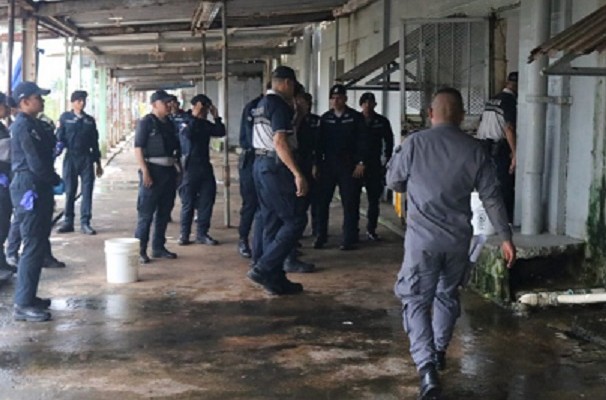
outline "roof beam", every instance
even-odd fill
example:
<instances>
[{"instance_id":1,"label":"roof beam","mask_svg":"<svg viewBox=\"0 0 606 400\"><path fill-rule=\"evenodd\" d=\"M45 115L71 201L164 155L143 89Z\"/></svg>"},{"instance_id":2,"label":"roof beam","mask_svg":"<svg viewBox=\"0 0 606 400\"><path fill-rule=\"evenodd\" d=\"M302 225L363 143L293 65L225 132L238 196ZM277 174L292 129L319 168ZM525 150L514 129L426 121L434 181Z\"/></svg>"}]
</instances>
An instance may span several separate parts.
<instances>
[{"instance_id":1,"label":"roof beam","mask_svg":"<svg viewBox=\"0 0 606 400\"><path fill-rule=\"evenodd\" d=\"M116 69L112 70L112 77L119 78L144 77L158 75L164 75L164 76L173 74L184 75L192 75L201 73L201 66L189 66L187 67L179 67L175 68L159 67L128 69ZM264 68L264 63L236 63L229 65L229 71L231 75L252 74L262 73ZM221 66L217 64L213 65L207 65L207 73L217 73L221 71Z\"/></svg>"},{"instance_id":2,"label":"roof beam","mask_svg":"<svg viewBox=\"0 0 606 400\"><path fill-rule=\"evenodd\" d=\"M219 1L202 1L199 6L194 15L192 19L191 25L191 29L192 33L205 31L209 29L218 15L222 5Z\"/></svg>"},{"instance_id":3,"label":"roof beam","mask_svg":"<svg viewBox=\"0 0 606 400\"><path fill-rule=\"evenodd\" d=\"M42 1L38 2L38 15L46 17L53 16L74 16L79 14L99 12L119 12L119 10L123 10L147 8L161 8L165 11L168 7L173 6L188 9L193 9L198 6L200 0L130 0L126 1L122 0L98 0L92 1L70 0L64 0L62 1Z\"/></svg>"},{"instance_id":4,"label":"roof beam","mask_svg":"<svg viewBox=\"0 0 606 400\"><path fill-rule=\"evenodd\" d=\"M140 91L165 90L170 90L189 87L195 87L195 81L173 81L175 82L162 81L160 80L156 83L148 83L148 82L136 84L128 85L133 91Z\"/></svg>"},{"instance_id":5,"label":"roof beam","mask_svg":"<svg viewBox=\"0 0 606 400\"><path fill-rule=\"evenodd\" d=\"M312 11L312 12L281 15L263 15L241 16L228 17L228 28L240 28L270 26L291 25L325 21L334 19L331 11ZM191 32L191 22L177 22L175 23L159 24L155 23L147 24L112 26L96 28L81 28L80 33L89 37L110 36L133 34L148 33L179 32ZM218 30L221 26L220 20L216 20L210 28Z\"/></svg>"},{"instance_id":6,"label":"roof beam","mask_svg":"<svg viewBox=\"0 0 606 400\"><path fill-rule=\"evenodd\" d=\"M170 52L164 53L105 55L97 57L98 63L104 65L122 65L165 62L200 62L202 56L200 51L195 51L191 52ZM234 60L261 59L265 57L278 57L283 54L294 54L294 47L271 47L267 48L259 47L247 47L245 48L234 48L230 49L230 59ZM209 61L216 60L220 60L221 54L221 50L209 50L206 55Z\"/></svg>"},{"instance_id":7,"label":"roof beam","mask_svg":"<svg viewBox=\"0 0 606 400\"><path fill-rule=\"evenodd\" d=\"M347 3L340 7L335 9L333 12L333 16L337 18L344 17L352 14L363 8L368 6L378 0L349 0Z\"/></svg>"}]
</instances>

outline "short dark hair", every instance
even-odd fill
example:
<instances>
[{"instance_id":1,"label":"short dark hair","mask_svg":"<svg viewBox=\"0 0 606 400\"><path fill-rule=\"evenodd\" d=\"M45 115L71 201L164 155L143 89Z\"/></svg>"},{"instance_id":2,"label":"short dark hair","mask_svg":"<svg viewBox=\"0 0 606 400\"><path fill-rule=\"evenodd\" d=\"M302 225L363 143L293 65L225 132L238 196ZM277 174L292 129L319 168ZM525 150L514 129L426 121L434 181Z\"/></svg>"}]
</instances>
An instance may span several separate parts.
<instances>
[{"instance_id":1,"label":"short dark hair","mask_svg":"<svg viewBox=\"0 0 606 400\"><path fill-rule=\"evenodd\" d=\"M462 96L459 90L451 87L444 87L437 90L434 94L432 98L432 102L437 97L441 95L447 95L453 100L454 104L458 111L464 112L464 104Z\"/></svg>"},{"instance_id":2,"label":"short dark hair","mask_svg":"<svg viewBox=\"0 0 606 400\"><path fill-rule=\"evenodd\" d=\"M270 80L266 83L265 88L267 90L273 89L272 88L272 81Z\"/></svg>"}]
</instances>

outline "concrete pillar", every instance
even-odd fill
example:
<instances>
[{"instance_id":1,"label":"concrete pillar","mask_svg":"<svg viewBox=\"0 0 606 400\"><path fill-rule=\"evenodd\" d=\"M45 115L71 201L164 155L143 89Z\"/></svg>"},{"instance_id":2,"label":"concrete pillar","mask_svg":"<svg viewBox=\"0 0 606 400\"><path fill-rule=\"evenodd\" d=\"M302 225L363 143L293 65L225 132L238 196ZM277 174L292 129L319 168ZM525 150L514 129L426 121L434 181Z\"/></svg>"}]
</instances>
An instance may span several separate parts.
<instances>
[{"instance_id":1,"label":"concrete pillar","mask_svg":"<svg viewBox=\"0 0 606 400\"><path fill-rule=\"evenodd\" d=\"M225 207L224 220L225 226L229 228L230 226L231 215L230 200L230 177L229 154L229 136L228 93L228 84L229 80L228 73L228 44L227 21L227 12L228 2L224 2L222 9L222 36L223 40L222 59L222 108L223 108L221 116L225 125L226 133L223 146L223 165L224 171L223 175L224 187L224 195Z\"/></svg>"},{"instance_id":2,"label":"concrete pillar","mask_svg":"<svg viewBox=\"0 0 606 400\"><path fill-rule=\"evenodd\" d=\"M25 81L37 81L38 49L38 29L37 18L33 17L29 17L22 20L22 35L23 39L22 44L22 79Z\"/></svg>"},{"instance_id":3,"label":"concrete pillar","mask_svg":"<svg viewBox=\"0 0 606 400\"><path fill-rule=\"evenodd\" d=\"M545 157L544 150L545 143L546 109L545 97L547 93L547 78L541 75L541 70L548 65L548 57L542 57L530 64L525 64L526 58L520 59L520 75L527 75L527 91L524 96L519 98L519 107L529 113L526 126L518 126L518 130L526 135L525 144L521 149L518 145L518 152L522 151L526 152L524 163L523 177L522 208L522 234L531 235L542 233L544 226L544 207L542 201L542 188L543 170ZM538 45L546 41L550 34L551 12L551 0L523 0L521 6L521 15L527 14L534 23L528 28L529 42Z\"/></svg>"},{"instance_id":4,"label":"concrete pillar","mask_svg":"<svg viewBox=\"0 0 606 400\"><path fill-rule=\"evenodd\" d=\"M310 92L311 75L312 63L312 33L313 31L311 27L306 27L304 31L303 42L303 66L301 70L301 76L299 78L306 89L306 91Z\"/></svg>"},{"instance_id":5,"label":"concrete pillar","mask_svg":"<svg viewBox=\"0 0 606 400\"><path fill-rule=\"evenodd\" d=\"M99 133L99 141L102 154L104 156L106 155L108 148L108 125L107 116L108 98L107 93L108 89L107 74L107 70L104 66L98 69L98 83L99 87L98 100L98 113L97 126Z\"/></svg>"},{"instance_id":6,"label":"concrete pillar","mask_svg":"<svg viewBox=\"0 0 606 400\"><path fill-rule=\"evenodd\" d=\"M12 94L13 55L14 46L15 26L15 17L16 9L15 0L9 0L8 23L8 33L7 66L7 94L10 95Z\"/></svg>"}]
</instances>

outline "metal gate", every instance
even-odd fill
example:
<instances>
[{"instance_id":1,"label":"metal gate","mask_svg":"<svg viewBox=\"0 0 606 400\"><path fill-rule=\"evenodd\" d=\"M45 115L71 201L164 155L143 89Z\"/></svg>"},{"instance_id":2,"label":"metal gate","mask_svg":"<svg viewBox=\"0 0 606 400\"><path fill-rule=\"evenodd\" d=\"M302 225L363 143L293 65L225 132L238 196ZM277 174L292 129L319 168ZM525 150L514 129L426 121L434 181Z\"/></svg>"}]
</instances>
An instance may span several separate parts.
<instances>
[{"instance_id":1,"label":"metal gate","mask_svg":"<svg viewBox=\"0 0 606 400\"><path fill-rule=\"evenodd\" d=\"M478 120L489 94L489 25L487 19L473 18L447 18L443 19L402 19L400 47L400 78L402 113L402 130L404 134L429 126L427 111L433 94L437 89L447 86L460 90L463 96L467 116L466 123L471 125Z\"/></svg>"}]
</instances>

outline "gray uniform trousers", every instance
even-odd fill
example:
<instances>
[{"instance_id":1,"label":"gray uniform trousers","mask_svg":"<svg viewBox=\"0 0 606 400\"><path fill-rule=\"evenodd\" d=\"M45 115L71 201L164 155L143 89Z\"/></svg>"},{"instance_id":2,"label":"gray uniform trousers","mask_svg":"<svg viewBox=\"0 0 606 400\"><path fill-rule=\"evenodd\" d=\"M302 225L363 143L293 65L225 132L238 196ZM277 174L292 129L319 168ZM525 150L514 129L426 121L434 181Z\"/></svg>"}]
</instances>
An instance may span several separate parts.
<instances>
[{"instance_id":1,"label":"gray uniform trousers","mask_svg":"<svg viewBox=\"0 0 606 400\"><path fill-rule=\"evenodd\" d=\"M446 351L453 334L455 323L460 314L460 305L458 288L462 282L469 264L469 257L467 252L457 252L453 253L428 251L422 249L405 247L404 260L395 287L395 294L401 301L403 305L403 320L404 330L408 333L410 344L410 352L418 370L433 361L433 355L435 351Z\"/></svg>"}]
</instances>

